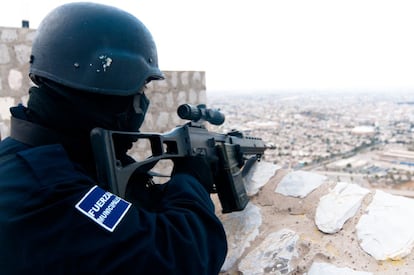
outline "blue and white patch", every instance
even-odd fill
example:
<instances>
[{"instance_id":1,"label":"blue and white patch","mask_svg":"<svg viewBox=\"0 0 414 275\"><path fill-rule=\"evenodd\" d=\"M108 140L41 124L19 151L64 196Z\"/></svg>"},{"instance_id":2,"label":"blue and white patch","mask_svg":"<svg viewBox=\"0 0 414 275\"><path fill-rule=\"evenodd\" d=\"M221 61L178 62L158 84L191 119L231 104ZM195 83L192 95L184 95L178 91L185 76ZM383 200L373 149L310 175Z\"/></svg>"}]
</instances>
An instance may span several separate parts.
<instances>
[{"instance_id":1,"label":"blue and white patch","mask_svg":"<svg viewBox=\"0 0 414 275\"><path fill-rule=\"evenodd\" d=\"M115 195L109 192L108 192L97 186L95 186L77 203L76 207L79 211L107 230L113 232L116 227L125 215L132 204Z\"/></svg>"}]
</instances>

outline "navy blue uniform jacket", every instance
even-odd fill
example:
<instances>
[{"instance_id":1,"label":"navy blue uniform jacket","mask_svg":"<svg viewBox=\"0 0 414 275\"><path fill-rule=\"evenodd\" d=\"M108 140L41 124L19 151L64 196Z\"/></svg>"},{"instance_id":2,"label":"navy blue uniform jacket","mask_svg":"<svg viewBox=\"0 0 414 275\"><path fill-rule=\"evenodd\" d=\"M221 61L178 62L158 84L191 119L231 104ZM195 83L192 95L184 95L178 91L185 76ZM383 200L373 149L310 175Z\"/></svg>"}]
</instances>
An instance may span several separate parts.
<instances>
[{"instance_id":1,"label":"navy blue uniform jacket","mask_svg":"<svg viewBox=\"0 0 414 275\"><path fill-rule=\"evenodd\" d=\"M146 211L137 207L130 207L113 232L108 231L74 207L96 183L79 170L68 158L62 146L56 144L36 147L30 147L9 137L0 142L0 274L217 274L224 261L227 250L226 237L222 225L214 213L214 207L207 192L203 188L193 177L183 174L178 174L171 180L162 203L162 211L156 213Z\"/></svg>"}]
</instances>

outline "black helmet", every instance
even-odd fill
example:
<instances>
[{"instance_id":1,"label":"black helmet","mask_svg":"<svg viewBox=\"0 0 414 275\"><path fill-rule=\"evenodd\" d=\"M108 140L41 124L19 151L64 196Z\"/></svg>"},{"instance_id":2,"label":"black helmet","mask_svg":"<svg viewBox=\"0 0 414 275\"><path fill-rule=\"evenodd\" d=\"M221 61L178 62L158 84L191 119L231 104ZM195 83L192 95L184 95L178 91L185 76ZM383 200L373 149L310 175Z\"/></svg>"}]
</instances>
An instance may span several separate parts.
<instances>
[{"instance_id":1,"label":"black helmet","mask_svg":"<svg viewBox=\"0 0 414 275\"><path fill-rule=\"evenodd\" d=\"M30 76L34 82L39 84L38 79L45 78L69 87L94 93L125 96L135 94L148 82L155 79L164 79L163 75L158 66L158 62L156 46L148 29L134 16L122 10L109 6L93 3L78 2L63 5L53 10L44 18L39 27L32 48Z\"/></svg>"}]
</instances>

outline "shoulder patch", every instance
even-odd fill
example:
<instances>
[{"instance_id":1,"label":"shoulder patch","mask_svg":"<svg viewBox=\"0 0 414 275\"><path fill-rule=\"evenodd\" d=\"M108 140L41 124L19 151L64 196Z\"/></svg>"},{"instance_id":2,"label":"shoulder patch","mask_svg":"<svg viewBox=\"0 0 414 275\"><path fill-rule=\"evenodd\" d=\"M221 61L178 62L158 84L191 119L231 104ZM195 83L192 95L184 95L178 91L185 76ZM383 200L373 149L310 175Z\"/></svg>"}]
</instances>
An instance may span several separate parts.
<instances>
[{"instance_id":1,"label":"shoulder patch","mask_svg":"<svg viewBox=\"0 0 414 275\"><path fill-rule=\"evenodd\" d=\"M93 186L89 191L76 205L76 208L82 213L107 230L113 232L119 223L125 215L132 204L115 195L109 192L108 192L97 186Z\"/></svg>"}]
</instances>

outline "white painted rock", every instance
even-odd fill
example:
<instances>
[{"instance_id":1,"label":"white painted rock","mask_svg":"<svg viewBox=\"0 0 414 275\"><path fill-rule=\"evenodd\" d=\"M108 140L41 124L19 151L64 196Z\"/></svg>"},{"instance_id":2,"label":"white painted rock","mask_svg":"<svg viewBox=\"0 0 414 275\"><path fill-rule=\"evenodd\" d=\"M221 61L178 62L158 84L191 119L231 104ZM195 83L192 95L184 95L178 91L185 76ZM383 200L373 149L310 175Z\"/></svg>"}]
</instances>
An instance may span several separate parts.
<instances>
[{"instance_id":1,"label":"white painted rock","mask_svg":"<svg viewBox=\"0 0 414 275\"><path fill-rule=\"evenodd\" d=\"M358 271L352 269L347 267L343 267L341 268L331 264L319 262L314 262L309 270L306 274L307 275L370 275L374 274L370 272Z\"/></svg>"},{"instance_id":2,"label":"white painted rock","mask_svg":"<svg viewBox=\"0 0 414 275\"><path fill-rule=\"evenodd\" d=\"M354 216L361 205L363 199L370 191L358 185L345 182L338 182L333 190L332 190L326 195L320 198L320 200L316 210L315 219L315 223L320 231L327 233L336 233L341 229L347 220Z\"/></svg>"},{"instance_id":3,"label":"white painted rock","mask_svg":"<svg viewBox=\"0 0 414 275\"><path fill-rule=\"evenodd\" d=\"M283 229L276 232L274 232L268 235L263 242L252 251L240 262L239 269L244 274L288 274L293 270L290 263L292 258L298 256L296 248L296 243L300 236L293 231L288 229Z\"/></svg>"},{"instance_id":4,"label":"white painted rock","mask_svg":"<svg viewBox=\"0 0 414 275\"><path fill-rule=\"evenodd\" d=\"M248 196L252 196L256 194L257 194L261 187L263 187L275 173L281 167L270 162L261 161L255 163L251 170L246 177L246 186L245 184L247 194Z\"/></svg>"},{"instance_id":5,"label":"white painted rock","mask_svg":"<svg viewBox=\"0 0 414 275\"><path fill-rule=\"evenodd\" d=\"M319 174L305 171L295 171L286 175L280 182L277 186L275 192L288 196L303 198L305 197L314 190L324 183L327 177Z\"/></svg>"},{"instance_id":6,"label":"white painted rock","mask_svg":"<svg viewBox=\"0 0 414 275\"><path fill-rule=\"evenodd\" d=\"M251 242L259 235L259 228L262 223L262 218L260 208L249 202L245 209L243 211L230 213L223 216L222 221L227 235L228 247L228 251L226 259L222 267L222 271L226 271L230 269L234 264L241 256L247 247L249 247Z\"/></svg>"},{"instance_id":7,"label":"white painted rock","mask_svg":"<svg viewBox=\"0 0 414 275\"><path fill-rule=\"evenodd\" d=\"M389 194L377 189L373 199L368 207L366 212L360 219L356 227L357 232L357 236L360 241L361 248L377 260L384 260L388 259L397 260L401 259L411 253L414 243L414 200L409 198Z\"/></svg>"}]
</instances>

